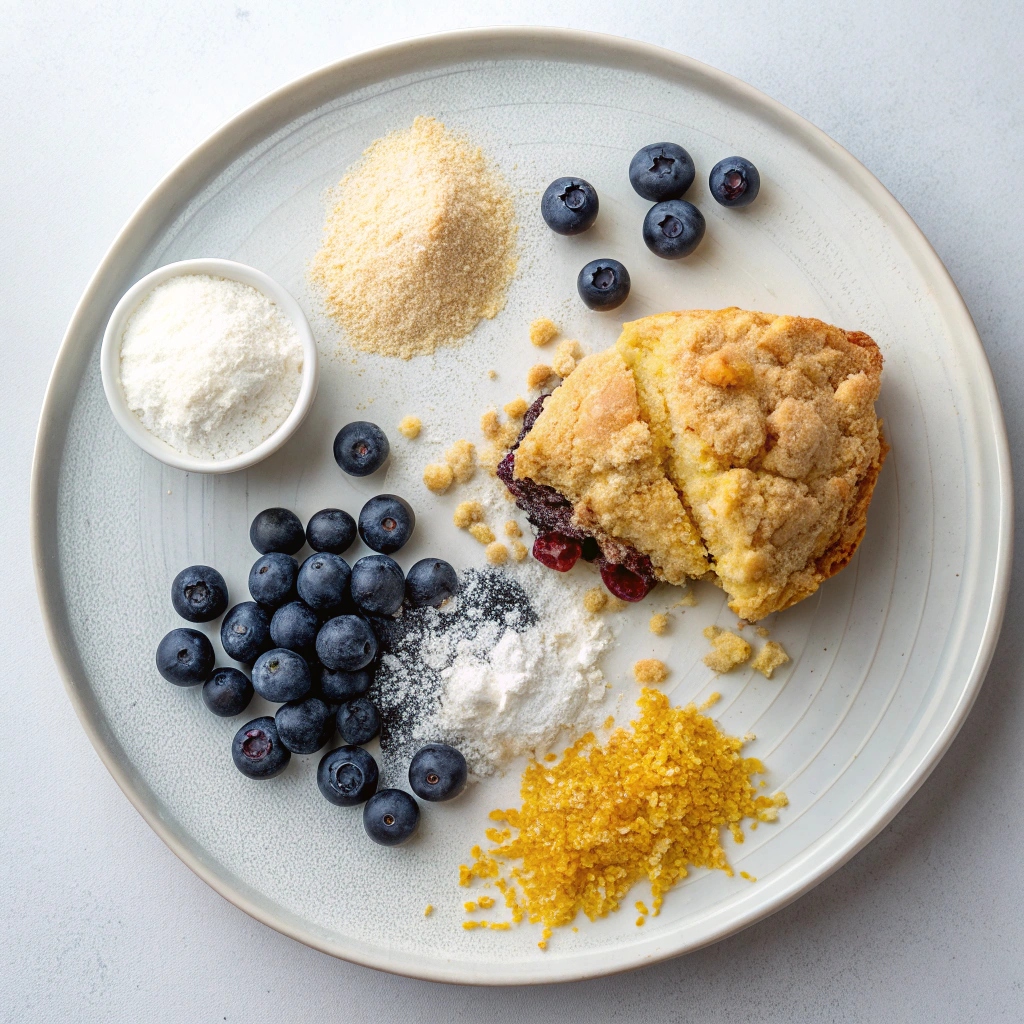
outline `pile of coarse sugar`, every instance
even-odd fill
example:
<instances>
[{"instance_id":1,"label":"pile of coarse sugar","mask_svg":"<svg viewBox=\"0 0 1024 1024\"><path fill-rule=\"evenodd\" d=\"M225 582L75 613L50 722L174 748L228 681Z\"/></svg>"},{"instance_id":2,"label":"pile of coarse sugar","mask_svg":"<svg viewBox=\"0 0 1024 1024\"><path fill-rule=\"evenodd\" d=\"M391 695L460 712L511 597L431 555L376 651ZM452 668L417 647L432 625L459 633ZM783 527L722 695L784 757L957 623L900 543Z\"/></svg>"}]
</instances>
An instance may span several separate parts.
<instances>
[{"instance_id":1,"label":"pile of coarse sugar","mask_svg":"<svg viewBox=\"0 0 1024 1024\"><path fill-rule=\"evenodd\" d=\"M312 261L310 279L323 295L328 313L343 326L351 343L360 350L408 359L464 338L482 318L493 318L505 304L505 292L516 270L514 208L508 185L480 150L433 118L417 117L409 129L393 132L371 145L333 191L321 248Z\"/></svg>"}]
</instances>

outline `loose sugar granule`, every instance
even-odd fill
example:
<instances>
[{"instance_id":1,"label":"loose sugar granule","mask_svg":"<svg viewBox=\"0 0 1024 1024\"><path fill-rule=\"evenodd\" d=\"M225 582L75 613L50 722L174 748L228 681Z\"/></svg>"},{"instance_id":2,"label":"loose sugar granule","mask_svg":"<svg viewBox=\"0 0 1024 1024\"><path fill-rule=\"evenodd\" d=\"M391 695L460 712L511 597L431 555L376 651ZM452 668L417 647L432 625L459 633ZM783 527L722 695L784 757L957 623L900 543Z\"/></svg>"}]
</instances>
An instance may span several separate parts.
<instances>
[{"instance_id":1,"label":"loose sugar granule","mask_svg":"<svg viewBox=\"0 0 1024 1024\"><path fill-rule=\"evenodd\" d=\"M423 473L423 482L428 489L435 493L444 493L453 482L454 475L450 465L434 463L426 466Z\"/></svg>"},{"instance_id":2,"label":"loose sugar granule","mask_svg":"<svg viewBox=\"0 0 1024 1024\"><path fill-rule=\"evenodd\" d=\"M558 335L559 331L558 327L549 318L540 318L530 323L529 334L530 340L533 345L537 347L541 347L548 344Z\"/></svg>"},{"instance_id":3,"label":"loose sugar granule","mask_svg":"<svg viewBox=\"0 0 1024 1024\"><path fill-rule=\"evenodd\" d=\"M633 671L637 683L644 685L664 682L668 675L668 668L661 660L651 658L639 660L634 664Z\"/></svg>"},{"instance_id":4,"label":"loose sugar granule","mask_svg":"<svg viewBox=\"0 0 1024 1024\"><path fill-rule=\"evenodd\" d=\"M309 278L322 294L328 313L342 325L351 344L360 350L404 358L433 352L438 346L454 343L468 335L481 319L492 318L504 307L506 290L516 270L514 207L509 186L478 148L431 117L417 117L410 128L390 134L372 144L332 192L321 248L313 259ZM394 187L398 173L402 187Z\"/></svg>"},{"instance_id":5,"label":"loose sugar granule","mask_svg":"<svg viewBox=\"0 0 1024 1024\"><path fill-rule=\"evenodd\" d=\"M401 434L408 439L414 439L418 437L421 431L422 424L419 418L411 415L407 415L398 423L398 429Z\"/></svg>"},{"instance_id":6,"label":"loose sugar granule","mask_svg":"<svg viewBox=\"0 0 1024 1024\"><path fill-rule=\"evenodd\" d=\"M734 633L722 630L716 626L708 626L703 631L704 636L711 641L712 650L704 656L703 662L716 673L727 673L750 658L752 649L749 643Z\"/></svg>"},{"instance_id":7,"label":"loose sugar granule","mask_svg":"<svg viewBox=\"0 0 1024 1024\"><path fill-rule=\"evenodd\" d=\"M790 658L782 645L774 641L768 641L752 662L752 667L767 678L771 679L775 669L789 662Z\"/></svg>"},{"instance_id":8,"label":"loose sugar granule","mask_svg":"<svg viewBox=\"0 0 1024 1024\"><path fill-rule=\"evenodd\" d=\"M652 615L649 624L649 628L650 632L656 635L663 635L667 631L669 624L669 620L667 615L663 613L657 613Z\"/></svg>"},{"instance_id":9,"label":"loose sugar granule","mask_svg":"<svg viewBox=\"0 0 1024 1024\"><path fill-rule=\"evenodd\" d=\"M747 819L774 820L786 796L758 796L751 777L765 771L760 761L742 756L743 741L725 734L693 705L674 710L664 694L645 688L638 702L640 714L629 729L616 729L603 745L589 733L565 751L559 764L530 763L521 778L521 808L491 812L491 821L506 823L518 833L510 839L491 838L495 845L485 852L474 846L472 863L460 868L460 884L469 885L473 878L492 879L504 896L514 922L523 918L544 925L543 942L553 927L568 925L581 912L593 920L617 910L633 885L646 877L651 883L653 915L658 913L668 890L694 867L715 868L733 874L720 840L722 831ZM488 829L488 837L504 834L496 829Z\"/></svg>"},{"instance_id":10,"label":"loose sugar granule","mask_svg":"<svg viewBox=\"0 0 1024 1024\"><path fill-rule=\"evenodd\" d=\"M459 503L456 508L453 515L453 522L456 527L464 530L474 523L481 522L483 518L483 508L480 502L475 500L469 500Z\"/></svg>"},{"instance_id":11,"label":"loose sugar granule","mask_svg":"<svg viewBox=\"0 0 1024 1024\"><path fill-rule=\"evenodd\" d=\"M543 364L536 364L528 370L526 379L527 387L532 390L540 389L550 378L553 372L550 366Z\"/></svg>"}]
</instances>

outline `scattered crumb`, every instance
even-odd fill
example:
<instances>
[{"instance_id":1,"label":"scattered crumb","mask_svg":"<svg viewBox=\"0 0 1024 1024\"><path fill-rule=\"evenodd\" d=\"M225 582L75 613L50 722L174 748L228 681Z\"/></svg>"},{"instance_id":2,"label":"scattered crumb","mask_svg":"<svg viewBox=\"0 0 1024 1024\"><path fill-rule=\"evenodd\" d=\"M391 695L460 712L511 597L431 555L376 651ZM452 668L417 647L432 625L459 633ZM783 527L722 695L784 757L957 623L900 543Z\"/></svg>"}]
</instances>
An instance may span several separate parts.
<instances>
[{"instance_id":1,"label":"scattered crumb","mask_svg":"<svg viewBox=\"0 0 1024 1024\"><path fill-rule=\"evenodd\" d=\"M481 909L490 909L495 905L495 901L493 897L484 895L478 898L478 904Z\"/></svg>"},{"instance_id":2,"label":"scattered crumb","mask_svg":"<svg viewBox=\"0 0 1024 1024\"><path fill-rule=\"evenodd\" d=\"M783 665L791 660L781 644L774 641L768 641L758 654L752 663L752 667L763 674L767 678L771 679L775 669Z\"/></svg>"},{"instance_id":3,"label":"scattered crumb","mask_svg":"<svg viewBox=\"0 0 1024 1024\"><path fill-rule=\"evenodd\" d=\"M758 626L755 631L758 636L762 638L766 638L770 636L770 632L766 627Z\"/></svg>"},{"instance_id":4,"label":"scattered crumb","mask_svg":"<svg viewBox=\"0 0 1024 1024\"><path fill-rule=\"evenodd\" d=\"M510 419L521 419L525 414L529 407L528 403L521 397L518 396L504 406L504 411Z\"/></svg>"},{"instance_id":5,"label":"scattered crumb","mask_svg":"<svg viewBox=\"0 0 1024 1024\"><path fill-rule=\"evenodd\" d=\"M509 554L509 550L504 543L496 540L486 545L485 554L487 561L494 565L499 565L503 564L508 560Z\"/></svg>"},{"instance_id":6,"label":"scattered crumb","mask_svg":"<svg viewBox=\"0 0 1024 1024\"><path fill-rule=\"evenodd\" d=\"M473 444L461 438L449 449L445 456L446 461L451 469L454 479L460 483L464 483L471 479L475 470L475 448Z\"/></svg>"},{"instance_id":7,"label":"scattered crumb","mask_svg":"<svg viewBox=\"0 0 1024 1024\"><path fill-rule=\"evenodd\" d=\"M587 611L595 614L600 612L607 606L609 595L602 587L595 587L588 590L584 595L583 602L584 606Z\"/></svg>"},{"instance_id":8,"label":"scattered crumb","mask_svg":"<svg viewBox=\"0 0 1024 1024\"><path fill-rule=\"evenodd\" d=\"M456 506L453 516L453 521L455 526L461 529L466 529L472 524L482 521L483 515L483 509L481 503L475 500L470 500L462 502Z\"/></svg>"},{"instance_id":9,"label":"scattered crumb","mask_svg":"<svg viewBox=\"0 0 1024 1024\"><path fill-rule=\"evenodd\" d=\"M541 347L550 343L560 333L558 328L549 318L540 318L530 323L529 334L530 340L533 345L537 347Z\"/></svg>"},{"instance_id":10,"label":"scattered crumb","mask_svg":"<svg viewBox=\"0 0 1024 1024\"><path fill-rule=\"evenodd\" d=\"M739 873L740 877L752 883L757 881L756 877L751 875L745 871L740 871ZM756 821L751 824L751 828L752 827L756 826Z\"/></svg>"},{"instance_id":11,"label":"scattered crumb","mask_svg":"<svg viewBox=\"0 0 1024 1024\"><path fill-rule=\"evenodd\" d=\"M453 470L449 465L434 463L426 466L423 473L423 482L430 491L440 494L445 492L451 484L454 478Z\"/></svg>"},{"instance_id":12,"label":"scattered crumb","mask_svg":"<svg viewBox=\"0 0 1024 1024\"><path fill-rule=\"evenodd\" d=\"M652 634L661 635L667 631L669 624L669 620L667 615L663 613L657 613L651 616L649 623L649 629Z\"/></svg>"},{"instance_id":13,"label":"scattered crumb","mask_svg":"<svg viewBox=\"0 0 1024 1024\"><path fill-rule=\"evenodd\" d=\"M643 915L637 918L635 923L637 927L642 927L645 923L646 919Z\"/></svg>"},{"instance_id":14,"label":"scattered crumb","mask_svg":"<svg viewBox=\"0 0 1024 1024\"><path fill-rule=\"evenodd\" d=\"M419 436L422 426L420 418L411 415L407 415L401 419L398 425L398 429L401 434L408 439L414 439Z\"/></svg>"},{"instance_id":15,"label":"scattered crumb","mask_svg":"<svg viewBox=\"0 0 1024 1024\"><path fill-rule=\"evenodd\" d=\"M582 354L579 342L575 340L564 340L557 347L552 362L552 368L559 377L564 378L570 375L576 367L576 361Z\"/></svg>"},{"instance_id":16,"label":"scattered crumb","mask_svg":"<svg viewBox=\"0 0 1024 1024\"><path fill-rule=\"evenodd\" d=\"M553 372L550 366L543 364L536 364L528 370L526 379L527 387L532 390L540 389L550 378Z\"/></svg>"},{"instance_id":17,"label":"scattered crumb","mask_svg":"<svg viewBox=\"0 0 1024 1024\"><path fill-rule=\"evenodd\" d=\"M694 607L698 604L696 596L693 591L688 589L683 594L677 603L677 606L686 607Z\"/></svg>"},{"instance_id":18,"label":"scattered crumb","mask_svg":"<svg viewBox=\"0 0 1024 1024\"><path fill-rule=\"evenodd\" d=\"M637 682L642 685L655 684L664 682L668 675L668 668L661 660L651 658L638 661L634 664L633 669L634 676Z\"/></svg>"},{"instance_id":19,"label":"scattered crumb","mask_svg":"<svg viewBox=\"0 0 1024 1024\"><path fill-rule=\"evenodd\" d=\"M703 659L704 663L715 672L724 673L747 661L751 657L752 649L749 643L734 633L723 630L716 626L708 626L703 630L704 636L712 642L712 651L705 655Z\"/></svg>"},{"instance_id":20,"label":"scattered crumb","mask_svg":"<svg viewBox=\"0 0 1024 1024\"><path fill-rule=\"evenodd\" d=\"M495 536L492 531L485 523L479 522L475 522L468 528L470 533L480 544L488 545L495 541Z\"/></svg>"},{"instance_id":21,"label":"scattered crumb","mask_svg":"<svg viewBox=\"0 0 1024 1024\"><path fill-rule=\"evenodd\" d=\"M496 379L498 375L496 370L492 369L488 369L487 374L488 378L492 380Z\"/></svg>"},{"instance_id":22,"label":"scattered crumb","mask_svg":"<svg viewBox=\"0 0 1024 1024\"><path fill-rule=\"evenodd\" d=\"M505 931L510 929L510 925L507 921L505 922L495 922L490 924L489 926L491 930L496 930Z\"/></svg>"},{"instance_id":23,"label":"scattered crumb","mask_svg":"<svg viewBox=\"0 0 1024 1024\"><path fill-rule=\"evenodd\" d=\"M513 560L517 562L521 562L527 557L528 549L524 544L518 541L513 541L510 546Z\"/></svg>"},{"instance_id":24,"label":"scattered crumb","mask_svg":"<svg viewBox=\"0 0 1024 1024\"><path fill-rule=\"evenodd\" d=\"M432 904L427 904L424 911L424 917L428 917L433 913L434 908Z\"/></svg>"},{"instance_id":25,"label":"scattered crumb","mask_svg":"<svg viewBox=\"0 0 1024 1024\"><path fill-rule=\"evenodd\" d=\"M463 905L465 913L474 912L478 909L478 903L474 901L466 901Z\"/></svg>"},{"instance_id":26,"label":"scattered crumb","mask_svg":"<svg viewBox=\"0 0 1024 1024\"><path fill-rule=\"evenodd\" d=\"M557 760L558 755L552 752L545 755L544 760L546 762L552 762Z\"/></svg>"},{"instance_id":27,"label":"scattered crumb","mask_svg":"<svg viewBox=\"0 0 1024 1024\"><path fill-rule=\"evenodd\" d=\"M466 930L474 930L481 927L484 923L479 921L473 920L467 920L462 923L462 927Z\"/></svg>"},{"instance_id":28,"label":"scattered crumb","mask_svg":"<svg viewBox=\"0 0 1024 1024\"><path fill-rule=\"evenodd\" d=\"M741 619L736 622L736 629L741 632L745 629L747 625L751 624L745 620Z\"/></svg>"},{"instance_id":29,"label":"scattered crumb","mask_svg":"<svg viewBox=\"0 0 1024 1024\"><path fill-rule=\"evenodd\" d=\"M521 528L516 520L510 518L504 525L504 531L506 535L511 538L517 538L522 536L522 532Z\"/></svg>"},{"instance_id":30,"label":"scattered crumb","mask_svg":"<svg viewBox=\"0 0 1024 1024\"><path fill-rule=\"evenodd\" d=\"M480 428L483 435L489 438L495 438L500 433L501 427L497 411L494 408L486 410L481 416L480 421Z\"/></svg>"},{"instance_id":31,"label":"scattered crumb","mask_svg":"<svg viewBox=\"0 0 1024 1024\"><path fill-rule=\"evenodd\" d=\"M637 912L643 915L648 915L649 911L647 907L643 901L636 901L634 905Z\"/></svg>"}]
</instances>

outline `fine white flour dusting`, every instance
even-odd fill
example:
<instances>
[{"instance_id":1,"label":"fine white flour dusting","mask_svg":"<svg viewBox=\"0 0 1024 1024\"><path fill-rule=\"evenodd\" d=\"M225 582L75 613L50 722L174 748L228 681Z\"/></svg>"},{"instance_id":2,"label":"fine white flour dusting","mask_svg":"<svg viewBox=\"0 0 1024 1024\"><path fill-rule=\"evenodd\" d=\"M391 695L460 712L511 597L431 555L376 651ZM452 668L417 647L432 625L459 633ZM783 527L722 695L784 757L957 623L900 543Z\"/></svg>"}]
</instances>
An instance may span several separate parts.
<instances>
[{"instance_id":1,"label":"fine white flour dusting","mask_svg":"<svg viewBox=\"0 0 1024 1024\"><path fill-rule=\"evenodd\" d=\"M276 430L294 407L300 389L303 360L303 350L294 324L263 293L247 284L207 275L179 275L159 285L143 299L128 321L121 342L120 380L128 405L150 432L182 453L209 459L226 459L252 450Z\"/></svg>"}]
</instances>

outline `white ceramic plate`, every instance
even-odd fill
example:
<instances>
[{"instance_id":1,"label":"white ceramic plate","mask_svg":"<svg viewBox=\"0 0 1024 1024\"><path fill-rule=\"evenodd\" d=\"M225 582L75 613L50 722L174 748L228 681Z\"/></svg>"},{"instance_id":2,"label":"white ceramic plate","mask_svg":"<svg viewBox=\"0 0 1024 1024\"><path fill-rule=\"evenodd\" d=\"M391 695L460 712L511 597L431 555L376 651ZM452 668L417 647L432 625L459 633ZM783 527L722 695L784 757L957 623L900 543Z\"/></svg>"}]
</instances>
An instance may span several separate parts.
<instances>
[{"instance_id":1,"label":"white ceramic plate","mask_svg":"<svg viewBox=\"0 0 1024 1024\"><path fill-rule=\"evenodd\" d=\"M487 30L413 41L348 60L301 79L242 113L195 151L153 192L113 244L74 314L55 367L42 414L33 477L34 544L39 590L53 649L82 722L117 782L164 841L214 889L260 920L323 951L376 967L437 980L505 984L576 979L649 963L712 942L770 913L813 886L872 838L909 798L948 746L972 704L993 650L1003 610L1010 562L1011 489L1005 433L990 372L969 315L941 263L905 212L859 163L816 129L754 89L684 57L624 40L553 30ZM227 746L237 723L208 715L197 692L163 684L152 666L156 640L176 623L166 592L175 571L198 560L221 568L236 600L245 598L249 518L266 505L290 505L304 518L329 503L355 511L371 493L390 489L408 495L421 517L404 565L433 550L462 565L480 563L480 547L449 524L457 493L436 499L419 482L421 468L458 436L475 436L479 412L522 391L523 371L535 357L525 337L529 320L548 314L592 350L612 343L620 321L667 309L732 305L819 317L875 336L887 359L880 407L892 449L876 491L866 538L854 562L815 596L768 624L795 659L770 682L745 670L717 679L701 664L703 625L736 621L710 586L663 640L648 634L645 617L670 599L656 596L623 616L608 675L629 691L628 664L638 656L658 654L673 666L669 688L676 703L722 691L715 717L732 733L758 735L750 747L792 801L778 824L754 831L729 857L758 882L699 872L671 893L660 916L638 930L629 911L557 936L542 954L535 929L463 932L456 867L484 831L486 810L515 801L519 772L485 782L456 805L429 808L420 837L407 848L385 851L364 840L356 816L339 815L314 788L315 757L294 759L286 775L263 785L244 780L231 765ZM524 255L505 310L461 347L406 363L353 354L324 323L303 281L324 217L323 194L373 139L429 113L476 139L500 164L516 192ZM322 383L313 410L288 445L248 473L206 478L173 471L143 454L120 432L103 398L97 354L104 325L118 298L136 279L163 263L201 255L235 259L267 271L299 299L319 339ZM639 145L666 139L682 142L695 158L699 176L689 196L708 218L708 235L695 257L679 265L655 259L639 238L646 204L631 191L625 169ZM550 179L569 172L589 178L602 196L598 226L576 239L557 238L539 223L538 196ZM345 479L333 464L329 442L340 424L369 417L390 431L396 453L385 479ZM614 315L592 315L574 296L578 267L598 256L618 256L631 270L634 294ZM705 183L712 163L736 152L753 160L763 176L761 197L746 211L724 211L711 200ZM405 412L424 418L423 438L406 443L393 428Z\"/></svg>"}]
</instances>

